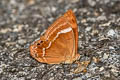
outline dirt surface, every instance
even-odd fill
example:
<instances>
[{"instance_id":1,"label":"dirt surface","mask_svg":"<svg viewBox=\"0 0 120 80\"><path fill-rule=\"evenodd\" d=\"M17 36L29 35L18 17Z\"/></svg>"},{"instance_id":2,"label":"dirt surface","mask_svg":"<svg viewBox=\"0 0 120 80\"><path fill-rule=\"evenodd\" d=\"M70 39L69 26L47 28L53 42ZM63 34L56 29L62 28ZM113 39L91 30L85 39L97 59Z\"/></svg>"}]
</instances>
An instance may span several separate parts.
<instances>
[{"instance_id":1,"label":"dirt surface","mask_svg":"<svg viewBox=\"0 0 120 80\"><path fill-rule=\"evenodd\" d=\"M120 80L120 0L0 0L0 80ZM78 51L81 55L81 57L79 61L84 61L89 59L93 60L91 62L87 68L87 72L85 73L82 72L77 74L73 74L72 72L76 68L76 64L73 64L75 63L69 65L65 64L51 65L40 63L38 62L30 56L29 47L29 46L35 39L39 38L42 33L47 29L49 25L53 23L53 21L68 10L68 9L72 9L75 13L76 16L79 29L79 36Z\"/></svg>"}]
</instances>

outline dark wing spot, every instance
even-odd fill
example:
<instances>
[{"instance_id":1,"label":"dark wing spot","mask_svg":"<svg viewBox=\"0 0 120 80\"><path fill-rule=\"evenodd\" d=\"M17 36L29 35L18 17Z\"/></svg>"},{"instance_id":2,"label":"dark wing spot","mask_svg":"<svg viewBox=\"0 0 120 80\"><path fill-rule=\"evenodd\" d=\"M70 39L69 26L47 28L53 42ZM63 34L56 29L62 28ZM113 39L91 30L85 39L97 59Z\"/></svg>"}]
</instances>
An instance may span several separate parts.
<instances>
[{"instance_id":1,"label":"dark wing spot","mask_svg":"<svg viewBox=\"0 0 120 80\"><path fill-rule=\"evenodd\" d=\"M43 43L43 41L40 41L40 43Z\"/></svg>"},{"instance_id":2,"label":"dark wing spot","mask_svg":"<svg viewBox=\"0 0 120 80\"><path fill-rule=\"evenodd\" d=\"M40 45L40 43L37 43L37 45Z\"/></svg>"}]
</instances>

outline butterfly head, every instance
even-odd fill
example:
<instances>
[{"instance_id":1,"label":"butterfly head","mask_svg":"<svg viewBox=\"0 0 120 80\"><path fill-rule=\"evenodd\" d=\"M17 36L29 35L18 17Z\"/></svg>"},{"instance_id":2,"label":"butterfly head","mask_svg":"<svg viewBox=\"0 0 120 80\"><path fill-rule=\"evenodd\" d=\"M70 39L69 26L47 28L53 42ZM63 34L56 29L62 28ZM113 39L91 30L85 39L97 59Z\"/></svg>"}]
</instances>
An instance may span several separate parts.
<instances>
[{"instance_id":1,"label":"butterfly head","mask_svg":"<svg viewBox=\"0 0 120 80\"><path fill-rule=\"evenodd\" d=\"M45 50L48 45L48 40L45 39L41 37L40 40L35 41L30 47L30 52L33 57L38 57L36 58L41 57L42 57L44 52L44 48Z\"/></svg>"}]
</instances>

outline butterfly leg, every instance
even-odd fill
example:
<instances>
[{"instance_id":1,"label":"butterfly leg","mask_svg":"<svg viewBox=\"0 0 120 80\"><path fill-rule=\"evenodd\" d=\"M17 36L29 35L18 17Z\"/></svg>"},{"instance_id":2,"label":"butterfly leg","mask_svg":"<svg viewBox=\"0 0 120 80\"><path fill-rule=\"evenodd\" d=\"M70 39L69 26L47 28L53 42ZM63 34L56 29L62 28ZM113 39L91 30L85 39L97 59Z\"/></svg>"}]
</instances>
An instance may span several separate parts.
<instances>
[{"instance_id":1,"label":"butterfly leg","mask_svg":"<svg viewBox=\"0 0 120 80\"><path fill-rule=\"evenodd\" d=\"M81 62L79 61L74 62L79 65L78 66L73 73L76 73L74 74L82 72L87 72L87 70L86 69L90 62L91 61L85 61Z\"/></svg>"}]
</instances>

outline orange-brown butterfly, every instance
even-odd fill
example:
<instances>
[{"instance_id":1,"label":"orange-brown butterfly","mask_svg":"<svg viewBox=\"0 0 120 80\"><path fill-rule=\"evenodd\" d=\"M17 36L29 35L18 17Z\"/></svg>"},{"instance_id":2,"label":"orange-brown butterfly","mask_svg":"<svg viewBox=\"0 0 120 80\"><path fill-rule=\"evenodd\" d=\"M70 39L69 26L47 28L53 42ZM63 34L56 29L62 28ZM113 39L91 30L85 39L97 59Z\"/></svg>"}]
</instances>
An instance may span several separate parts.
<instances>
[{"instance_id":1,"label":"orange-brown butterfly","mask_svg":"<svg viewBox=\"0 0 120 80\"><path fill-rule=\"evenodd\" d=\"M35 43L30 46L30 52L32 57L34 58L38 61L44 63L52 64L69 63L73 63L74 61L79 59L80 57L81 56L77 53L78 43L78 29L75 15L74 14L72 11L73 10L68 10L65 14L56 20L47 30L44 35L40 37L40 39L34 42Z\"/></svg>"}]
</instances>

